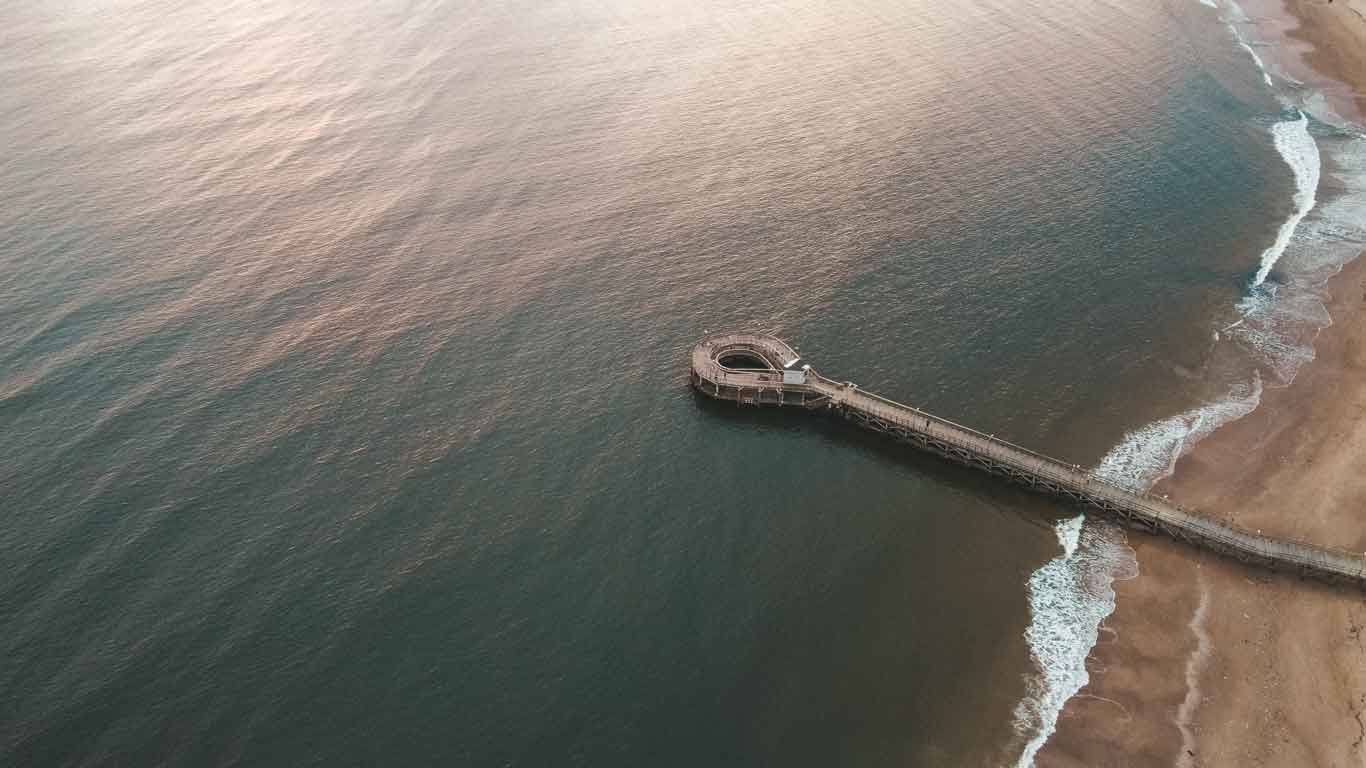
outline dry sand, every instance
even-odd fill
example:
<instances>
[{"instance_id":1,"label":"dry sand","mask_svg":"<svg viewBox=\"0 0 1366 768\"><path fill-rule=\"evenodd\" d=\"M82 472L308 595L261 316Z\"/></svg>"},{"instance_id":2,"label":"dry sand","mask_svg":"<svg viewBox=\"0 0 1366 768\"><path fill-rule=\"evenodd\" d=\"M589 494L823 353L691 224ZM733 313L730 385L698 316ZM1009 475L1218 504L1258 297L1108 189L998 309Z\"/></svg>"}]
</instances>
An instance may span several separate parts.
<instances>
[{"instance_id":1,"label":"dry sand","mask_svg":"<svg viewBox=\"0 0 1366 768\"><path fill-rule=\"evenodd\" d=\"M1092 683L1066 706L1055 735L1036 762L1041 766L1324 766L1366 768L1366 594L1254 571L1162 539L1132 534L1142 575L1117 585L1117 608L1089 662ZM1255 413L1218 431L1179 462L1174 475L1157 490L1251 528L1366 552L1366 258L1359 258L1328 284L1333 324L1315 341L1316 357L1287 389L1268 389ZM1288 7L1303 23L1294 35L1314 48L1306 59L1329 84L1338 110L1359 120L1366 109L1366 0L1290 0Z\"/></svg>"}]
</instances>

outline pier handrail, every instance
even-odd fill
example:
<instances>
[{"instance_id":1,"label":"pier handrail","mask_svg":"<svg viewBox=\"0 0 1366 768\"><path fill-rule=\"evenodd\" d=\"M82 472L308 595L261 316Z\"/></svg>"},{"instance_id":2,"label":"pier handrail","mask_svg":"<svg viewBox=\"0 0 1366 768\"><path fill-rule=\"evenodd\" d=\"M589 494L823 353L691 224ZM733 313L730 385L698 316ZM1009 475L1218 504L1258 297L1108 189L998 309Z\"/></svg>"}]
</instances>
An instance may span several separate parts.
<instances>
[{"instance_id":1,"label":"pier handrail","mask_svg":"<svg viewBox=\"0 0 1366 768\"><path fill-rule=\"evenodd\" d=\"M886 404L895 408L909 411L934 423L974 435L987 442L1011 449L1038 459L1046 463L1071 471L1083 472L1089 475L1093 473L1081 471L1078 465L1068 464L1062 461L1026 448L1014 443L932 414L913 406L904 404L862 389L858 388L859 395ZM831 386L842 386L844 385L819 374L812 370L813 377Z\"/></svg>"},{"instance_id":2,"label":"pier handrail","mask_svg":"<svg viewBox=\"0 0 1366 768\"><path fill-rule=\"evenodd\" d=\"M1131 490L1100 477L1090 470L1085 470L994 436L859 388L856 395L914 413L916 417L971 435L991 445L1008 449L1040 461L1038 468L1015 462L1018 469L1030 471L1060 482L1074 481L1079 474L1093 485L1093 492L1105 493L1113 491L1155 518L1170 519L1172 510L1187 514L1204 535L1227 544L1255 541L1266 546L1269 553L1279 543L1292 543L1299 547L1326 555L1339 555L1353 560L1360 557L1357 553L1341 548L1321 545L1294 537L1274 537L1245 530L1233 524L1202 517L1200 513L1146 492ZM950 433L935 437L964 449L971 449L976 447ZM834 386L845 386L819 375L821 381ZM1005 453L996 458L1008 461L1014 458ZM909 427L914 425L893 417L900 425ZM1229 535L1234 531L1242 535ZM1288 553L1293 558L1297 556L1293 553Z\"/></svg>"}]
</instances>

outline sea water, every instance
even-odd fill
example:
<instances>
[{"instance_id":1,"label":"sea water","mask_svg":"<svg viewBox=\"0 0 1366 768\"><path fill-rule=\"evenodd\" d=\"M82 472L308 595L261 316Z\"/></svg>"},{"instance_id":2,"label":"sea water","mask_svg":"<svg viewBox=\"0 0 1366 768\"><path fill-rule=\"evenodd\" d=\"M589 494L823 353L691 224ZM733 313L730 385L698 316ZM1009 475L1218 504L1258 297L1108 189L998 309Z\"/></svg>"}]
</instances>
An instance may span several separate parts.
<instances>
[{"instance_id":1,"label":"sea water","mask_svg":"<svg viewBox=\"0 0 1366 768\"><path fill-rule=\"evenodd\" d=\"M1320 287L1361 240L1358 196L1316 194L1311 179L1333 177L1351 192L1365 165L1354 134L1247 57L1265 47L1229 5L1088 3L547 0L543 2L19 2L0 11L0 627L0 761L6 764L1001 765L1028 763L1085 677L1085 657L1113 603L1112 582L1136 571L1122 534L1068 509L810 414L747 410L703 400L686 388L686 350L705 333L743 327L783 335L819 370L1143 487L1202 435L1255 406L1263 387L1288 384L1324 323Z\"/></svg>"}]
</instances>

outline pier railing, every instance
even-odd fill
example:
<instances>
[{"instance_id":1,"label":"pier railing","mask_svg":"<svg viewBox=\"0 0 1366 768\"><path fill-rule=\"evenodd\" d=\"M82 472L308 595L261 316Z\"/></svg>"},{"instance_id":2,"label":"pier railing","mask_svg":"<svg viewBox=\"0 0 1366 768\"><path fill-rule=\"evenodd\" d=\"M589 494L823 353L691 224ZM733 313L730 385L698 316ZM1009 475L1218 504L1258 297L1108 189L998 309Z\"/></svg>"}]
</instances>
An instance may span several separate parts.
<instances>
[{"instance_id":1,"label":"pier railing","mask_svg":"<svg viewBox=\"0 0 1366 768\"><path fill-rule=\"evenodd\" d=\"M1057 459L1039 453L997 437L932 414L916 407L907 405L859 388L856 392L858 397L864 398L886 406L890 411L887 416L903 426L912 427L918 419L927 422L925 429L938 424L951 434L969 435L1006 451L1036 459L1040 464L1040 469L1045 466L1053 466L1068 473L1083 472L1078 465L1070 465ZM812 372L811 378L828 387L840 387L844 385Z\"/></svg>"}]
</instances>

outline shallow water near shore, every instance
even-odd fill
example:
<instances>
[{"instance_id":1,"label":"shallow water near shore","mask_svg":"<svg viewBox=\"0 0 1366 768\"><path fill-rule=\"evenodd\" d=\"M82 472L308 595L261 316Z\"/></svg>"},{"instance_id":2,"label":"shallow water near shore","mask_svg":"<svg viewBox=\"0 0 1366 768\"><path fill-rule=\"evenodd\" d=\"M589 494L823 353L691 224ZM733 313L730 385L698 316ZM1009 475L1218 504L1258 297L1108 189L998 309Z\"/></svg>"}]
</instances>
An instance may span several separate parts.
<instances>
[{"instance_id":1,"label":"shallow water near shore","mask_svg":"<svg viewBox=\"0 0 1366 768\"><path fill-rule=\"evenodd\" d=\"M1286 383L1315 329L1314 293L1354 235L1356 139L1265 84L1219 11L1192 2L1137 9L1114 3L659 3L566 1L541 3L95 2L70 7L29 0L0 8L0 294L0 685L0 761L6 764L987 765L1026 764L1085 675L1084 657L1113 598L1108 580L1133 574L1121 535L1056 505L808 414L742 410L702 400L686 389L686 350L707 331L752 327L783 335L823 372L1137 484L1150 483L1201 430L1254 404L1259 387ZM1275 137L1300 128L1319 141L1326 187L1267 266L1303 186Z\"/></svg>"}]
</instances>

